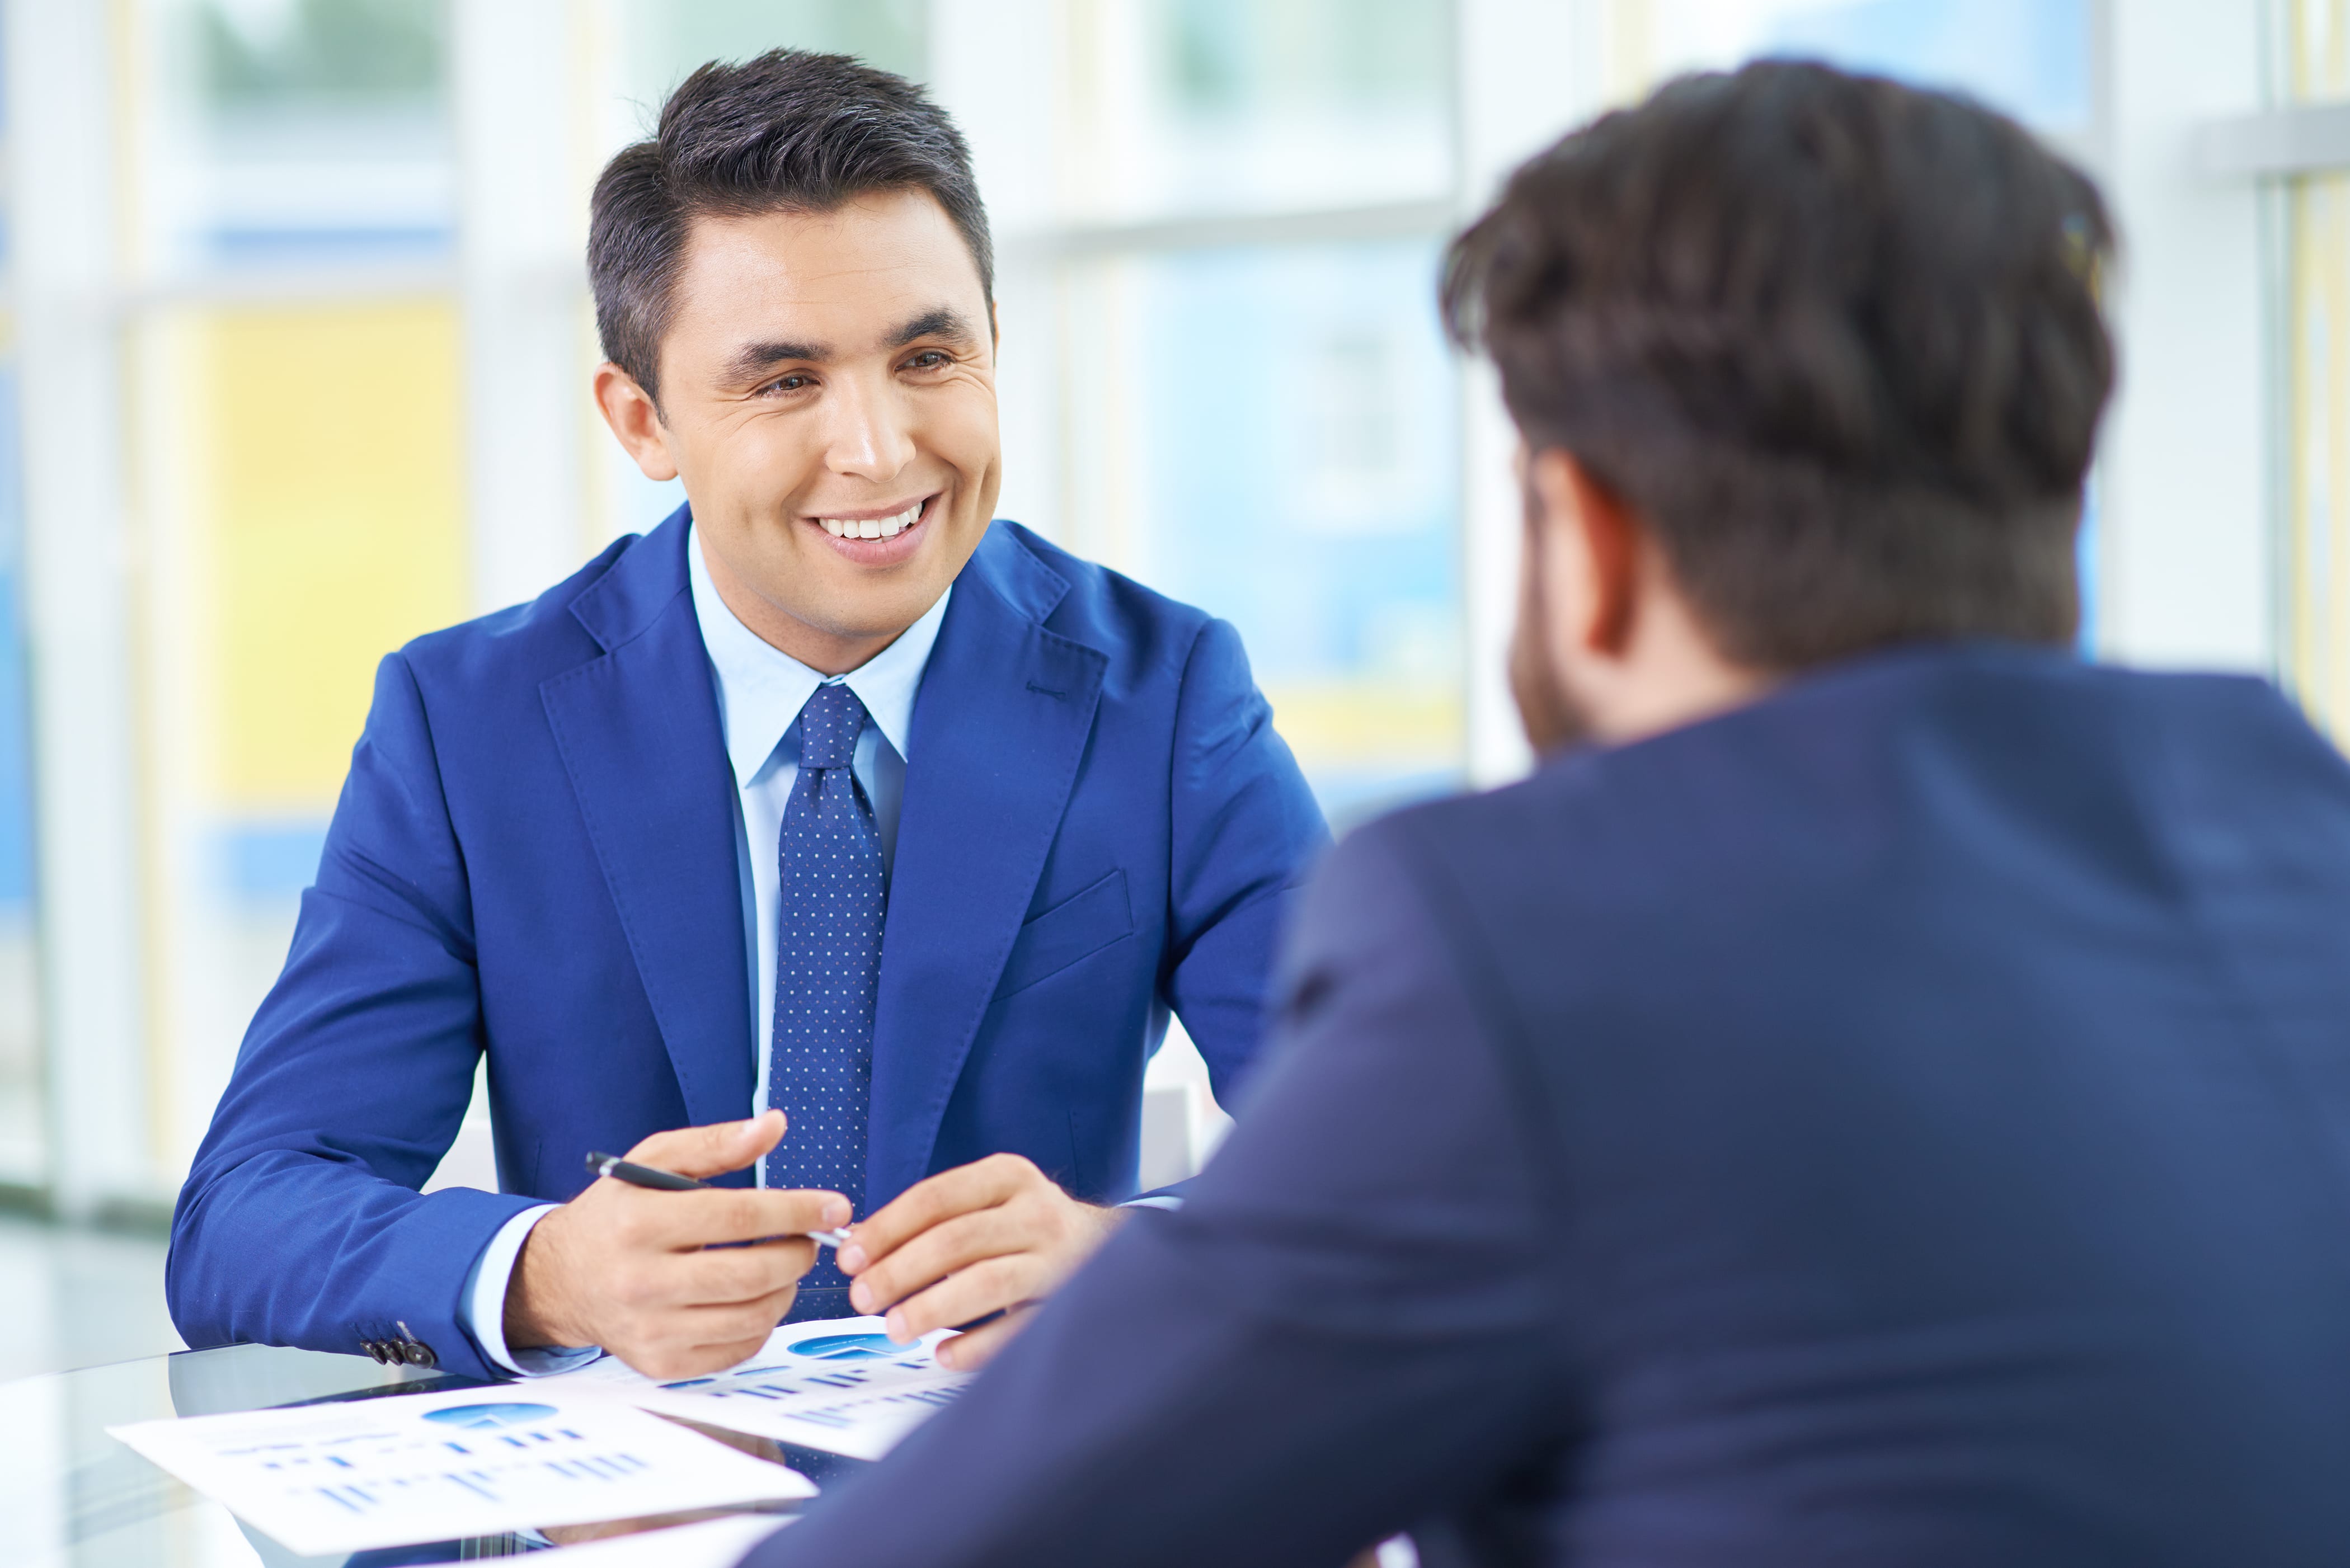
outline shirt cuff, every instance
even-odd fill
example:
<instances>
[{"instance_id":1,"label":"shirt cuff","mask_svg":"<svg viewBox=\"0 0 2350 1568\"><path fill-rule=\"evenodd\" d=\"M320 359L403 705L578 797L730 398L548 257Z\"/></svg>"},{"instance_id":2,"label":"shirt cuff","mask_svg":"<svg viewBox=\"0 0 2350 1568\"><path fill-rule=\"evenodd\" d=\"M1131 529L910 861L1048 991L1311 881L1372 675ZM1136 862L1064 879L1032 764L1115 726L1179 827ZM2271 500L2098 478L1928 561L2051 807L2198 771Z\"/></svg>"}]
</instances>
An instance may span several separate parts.
<instances>
[{"instance_id":1,"label":"shirt cuff","mask_svg":"<svg viewBox=\"0 0 2350 1568\"><path fill-rule=\"evenodd\" d=\"M461 1297L459 1321L494 1366L519 1376L531 1376L565 1371L586 1364L603 1354L598 1347L542 1347L510 1351L503 1334L504 1311L511 1274L528 1233L537 1221L557 1205L545 1204L516 1213L496 1232L473 1265Z\"/></svg>"},{"instance_id":2,"label":"shirt cuff","mask_svg":"<svg viewBox=\"0 0 2350 1568\"><path fill-rule=\"evenodd\" d=\"M1117 1206L1123 1208L1146 1208L1177 1211L1183 1207L1183 1199L1179 1195L1168 1193L1141 1196Z\"/></svg>"}]
</instances>

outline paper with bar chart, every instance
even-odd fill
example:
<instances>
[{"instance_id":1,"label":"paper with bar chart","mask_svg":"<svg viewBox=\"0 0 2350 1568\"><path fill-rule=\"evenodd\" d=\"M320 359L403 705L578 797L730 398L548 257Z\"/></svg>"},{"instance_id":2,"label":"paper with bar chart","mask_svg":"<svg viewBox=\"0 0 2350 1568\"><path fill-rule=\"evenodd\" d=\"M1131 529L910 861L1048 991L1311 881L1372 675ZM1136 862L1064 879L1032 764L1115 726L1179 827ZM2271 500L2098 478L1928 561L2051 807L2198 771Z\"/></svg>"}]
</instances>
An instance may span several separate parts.
<instances>
[{"instance_id":1,"label":"paper with bar chart","mask_svg":"<svg viewBox=\"0 0 2350 1568\"><path fill-rule=\"evenodd\" d=\"M150 1422L108 1428L113 1436L299 1555L338 1552L813 1496L807 1479L618 1401L542 1397L530 1386L505 1386Z\"/></svg>"},{"instance_id":2,"label":"paper with bar chart","mask_svg":"<svg viewBox=\"0 0 2350 1568\"><path fill-rule=\"evenodd\" d=\"M616 1397L632 1404L733 1430L868 1459L879 1459L927 1417L952 1400L972 1375L947 1371L936 1363L935 1348L952 1333L942 1330L902 1347L890 1342L879 1317L794 1323L775 1330L759 1354L735 1367L708 1376L655 1383L609 1357L586 1368L535 1381L527 1386Z\"/></svg>"}]
</instances>

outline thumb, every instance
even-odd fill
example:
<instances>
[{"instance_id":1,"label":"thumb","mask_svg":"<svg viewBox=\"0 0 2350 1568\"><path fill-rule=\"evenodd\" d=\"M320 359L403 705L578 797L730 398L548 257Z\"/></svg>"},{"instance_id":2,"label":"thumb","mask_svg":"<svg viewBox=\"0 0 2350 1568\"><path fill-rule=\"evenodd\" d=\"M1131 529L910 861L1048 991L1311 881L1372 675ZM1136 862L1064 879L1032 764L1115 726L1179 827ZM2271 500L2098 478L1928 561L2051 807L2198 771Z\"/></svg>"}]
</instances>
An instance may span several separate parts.
<instances>
[{"instance_id":1,"label":"thumb","mask_svg":"<svg viewBox=\"0 0 2350 1568\"><path fill-rule=\"evenodd\" d=\"M628 1159L693 1178L708 1178L747 1167L773 1149L783 1135L786 1120L782 1111L771 1109L754 1118L664 1131L649 1137L630 1149Z\"/></svg>"}]
</instances>

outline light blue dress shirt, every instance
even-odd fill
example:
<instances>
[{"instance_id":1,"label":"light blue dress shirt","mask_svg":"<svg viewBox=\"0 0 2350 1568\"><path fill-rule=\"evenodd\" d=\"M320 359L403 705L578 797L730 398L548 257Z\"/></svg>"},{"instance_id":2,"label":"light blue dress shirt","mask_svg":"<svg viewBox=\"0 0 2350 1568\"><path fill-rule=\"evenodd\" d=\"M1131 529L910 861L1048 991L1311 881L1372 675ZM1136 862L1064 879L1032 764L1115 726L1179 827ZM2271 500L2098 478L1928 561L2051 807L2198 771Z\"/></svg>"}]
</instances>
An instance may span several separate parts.
<instances>
[{"instance_id":1,"label":"light blue dress shirt","mask_svg":"<svg viewBox=\"0 0 2350 1568\"><path fill-rule=\"evenodd\" d=\"M893 862L915 699L952 591L951 587L889 647L846 676L828 678L771 646L739 620L721 597L709 574L696 531L686 550L693 606L712 674L724 742L737 786L736 847L751 985L747 999L754 1031L754 1088L747 1116L766 1106L780 893L777 846L785 804L798 772L796 715L818 685L831 678L850 687L871 720L859 737L852 767L873 808L886 868ZM494 1364L530 1376L565 1370L601 1354L593 1347L509 1350L503 1337L503 1312L511 1272L530 1227L556 1205L547 1204L517 1214L499 1231L475 1263L462 1301L464 1324ZM754 1168L764 1185L764 1160Z\"/></svg>"}]
</instances>

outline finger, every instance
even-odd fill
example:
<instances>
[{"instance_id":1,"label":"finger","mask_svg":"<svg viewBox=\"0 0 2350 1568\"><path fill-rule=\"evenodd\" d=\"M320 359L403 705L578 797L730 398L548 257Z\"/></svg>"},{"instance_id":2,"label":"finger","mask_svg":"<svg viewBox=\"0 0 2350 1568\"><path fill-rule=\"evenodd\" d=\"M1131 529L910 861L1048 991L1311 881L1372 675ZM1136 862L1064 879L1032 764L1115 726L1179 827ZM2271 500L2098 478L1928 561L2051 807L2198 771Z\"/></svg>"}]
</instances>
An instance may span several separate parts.
<instances>
[{"instance_id":1,"label":"finger","mask_svg":"<svg viewBox=\"0 0 2350 1568\"><path fill-rule=\"evenodd\" d=\"M712 1250L676 1255L671 1265L671 1301L680 1308L718 1307L756 1302L795 1286L815 1263L816 1253L814 1242L795 1241Z\"/></svg>"},{"instance_id":2,"label":"finger","mask_svg":"<svg viewBox=\"0 0 2350 1568\"><path fill-rule=\"evenodd\" d=\"M899 1344L908 1344L934 1330L965 1324L998 1311L1029 1303L1050 1289L1045 1268L1035 1253L1017 1253L988 1259L957 1273L889 1309L886 1316L887 1334Z\"/></svg>"},{"instance_id":3,"label":"finger","mask_svg":"<svg viewBox=\"0 0 2350 1568\"><path fill-rule=\"evenodd\" d=\"M847 1199L840 1194L808 1190L767 1190L749 1189L712 1189L696 1191L658 1192L629 1189L614 1195L612 1202L625 1207L618 1222L618 1238L624 1245L657 1251L688 1251L707 1246L798 1235L845 1221L850 1212Z\"/></svg>"},{"instance_id":4,"label":"finger","mask_svg":"<svg viewBox=\"0 0 2350 1568\"><path fill-rule=\"evenodd\" d=\"M657 1383L668 1383L723 1372L756 1355L764 1340L746 1337L739 1343L709 1345L682 1344L633 1345L609 1350L636 1371Z\"/></svg>"},{"instance_id":5,"label":"finger","mask_svg":"<svg viewBox=\"0 0 2350 1568\"><path fill-rule=\"evenodd\" d=\"M1025 1187L1045 1180L1034 1164L1019 1156L999 1155L935 1175L915 1185L871 1217L857 1225L850 1246L842 1250L842 1271L853 1274L889 1253L913 1237L951 1218L1005 1201Z\"/></svg>"},{"instance_id":6,"label":"finger","mask_svg":"<svg viewBox=\"0 0 2350 1568\"><path fill-rule=\"evenodd\" d=\"M773 1334L780 1320L789 1313L796 1291L788 1288L745 1303L691 1309L681 1315L682 1337L712 1352L728 1352L732 1358L718 1365L733 1366L756 1354Z\"/></svg>"},{"instance_id":7,"label":"finger","mask_svg":"<svg viewBox=\"0 0 2350 1568\"><path fill-rule=\"evenodd\" d=\"M603 1272L598 1342L610 1348L613 1335L638 1341L649 1335L673 1334L680 1315L706 1308L725 1308L793 1290L813 1261L812 1245L800 1242L698 1251L622 1255Z\"/></svg>"},{"instance_id":8,"label":"finger","mask_svg":"<svg viewBox=\"0 0 2350 1568\"><path fill-rule=\"evenodd\" d=\"M771 1150L784 1135L786 1121L782 1111L771 1109L754 1118L668 1130L643 1138L628 1152L628 1160L691 1177L708 1178L747 1167Z\"/></svg>"},{"instance_id":9,"label":"finger","mask_svg":"<svg viewBox=\"0 0 2350 1568\"><path fill-rule=\"evenodd\" d=\"M1021 1307L979 1327L941 1341L934 1355L941 1367L955 1371L972 1371L986 1364L1025 1326L1035 1314L1035 1307Z\"/></svg>"},{"instance_id":10,"label":"finger","mask_svg":"<svg viewBox=\"0 0 2350 1568\"><path fill-rule=\"evenodd\" d=\"M1037 1240L1015 1205L1000 1205L950 1219L921 1233L858 1274L851 1287L850 1303L860 1314L877 1314L949 1276L986 1258L1028 1250Z\"/></svg>"},{"instance_id":11,"label":"finger","mask_svg":"<svg viewBox=\"0 0 2350 1568\"><path fill-rule=\"evenodd\" d=\"M796 1286L788 1284L776 1292L744 1302L718 1305L675 1307L633 1314L609 1348L640 1371L672 1377L733 1366L757 1353L794 1304Z\"/></svg>"},{"instance_id":12,"label":"finger","mask_svg":"<svg viewBox=\"0 0 2350 1568\"><path fill-rule=\"evenodd\" d=\"M605 1346L607 1351L649 1379L663 1383L720 1372L756 1354L758 1345L752 1343L707 1345L663 1335L639 1340L618 1340Z\"/></svg>"}]
</instances>

